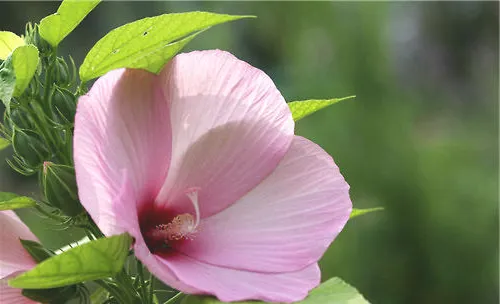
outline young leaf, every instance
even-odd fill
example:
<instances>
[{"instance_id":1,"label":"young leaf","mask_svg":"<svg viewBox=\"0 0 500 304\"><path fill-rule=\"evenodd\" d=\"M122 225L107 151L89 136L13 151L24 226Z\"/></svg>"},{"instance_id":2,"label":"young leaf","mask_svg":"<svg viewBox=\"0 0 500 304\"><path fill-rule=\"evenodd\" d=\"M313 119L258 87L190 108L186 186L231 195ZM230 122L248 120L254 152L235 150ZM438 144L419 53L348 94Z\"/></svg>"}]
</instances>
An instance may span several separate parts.
<instances>
[{"instance_id":1,"label":"young leaf","mask_svg":"<svg viewBox=\"0 0 500 304\"><path fill-rule=\"evenodd\" d=\"M4 149L10 145L10 143L7 139L0 137L0 151Z\"/></svg>"},{"instance_id":2,"label":"young leaf","mask_svg":"<svg viewBox=\"0 0 500 304\"><path fill-rule=\"evenodd\" d=\"M128 234L124 234L118 235L89 242L52 257L42 262L32 269L8 281L8 283L11 287L27 289L42 289L60 287L90 280L102 279L113 276L121 270L128 254L132 239Z\"/></svg>"},{"instance_id":3,"label":"young leaf","mask_svg":"<svg viewBox=\"0 0 500 304\"><path fill-rule=\"evenodd\" d=\"M328 303L345 304L370 304L356 289L345 282L339 278L335 277L324 282L310 292L308 296L305 300L298 302L301 304L324 304Z\"/></svg>"},{"instance_id":4,"label":"young leaf","mask_svg":"<svg viewBox=\"0 0 500 304\"><path fill-rule=\"evenodd\" d=\"M48 42L55 48L68 34L72 32L83 19L99 4L100 0L64 0L58 8L57 12L42 19L39 26L39 30L40 36Z\"/></svg>"},{"instance_id":5,"label":"young leaf","mask_svg":"<svg viewBox=\"0 0 500 304\"><path fill-rule=\"evenodd\" d=\"M215 25L239 19L252 17L250 16L237 16L204 12L190 12L186 13L167 14L142 19L126 24L111 31L96 43L87 55L79 70L79 75L83 82L102 75L111 70L119 68L128 68L145 69L154 73L159 72L166 62L178 52L198 33Z\"/></svg>"},{"instance_id":6,"label":"young leaf","mask_svg":"<svg viewBox=\"0 0 500 304\"><path fill-rule=\"evenodd\" d=\"M11 62L12 57L8 57L8 60L4 61L0 66L0 99L4 104L6 108L9 108L10 101L14 92L16 81L15 74Z\"/></svg>"},{"instance_id":7,"label":"young leaf","mask_svg":"<svg viewBox=\"0 0 500 304\"><path fill-rule=\"evenodd\" d=\"M6 210L10 210L24 208L36 206L36 201L28 197L24 196L18 196L17 194L6 192L0 192L0 211Z\"/></svg>"},{"instance_id":8,"label":"young leaf","mask_svg":"<svg viewBox=\"0 0 500 304\"><path fill-rule=\"evenodd\" d=\"M12 62L13 68L15 75L15 86L13 94L14 97L20 96L28 86L36 71L38 64L39 60L39 56L38 49L33 45L27 45L16 48L12 54Z\"/></svg>"},{"instance_id":9,"label":"young leaf","mask_svg":"<svg viewBox=\"0 0 500 304\"><path fill-rule=\"evenodd\" d=\"M297 121L311 114L337 102L353 98L356 96L349 96L347 97L331 99L318 100L312 99L314 100L297 101L289 102L288 105L291 111L294 121Z\"/></svg>"},{"instance_id":10,"label":"young leaf","mask_svg":"<svg viewBox=\"0 0 500 304\"><path fill-rule=\"evenodd\" d=\"M353 208L351 213L350 216L351 219L355 217L363 215L369 213L377 211L380 211L384 209L383 207L374 207L376 208L359 209Z\"/></svg>"},{"instance_id":11,"label":"young leaf","mask_svg":"<svg viewBox=\"0 0 500 304\"><path fill-rule=\"evenodd\" d=\"M0 60L4 60L12 53L14 49L25 44L24 39L11 32L5 31L0 31Z\"/></svg>"},{"instance_id":12,"label":"young leaf","mask_svg":"<svg viewBox=\"0 0 500 304\"><path fill-rule=\"evenodd\" d=\"M353 287L341 280L340 278L334 277L324 282L310 292L307 298L294 304L369 304L369 302ZM185 297L181 304L218 304L225 303L227 302L222 302L212 297L202 296L192 296ZM263 304L266 302L254 301L247 301L243 302L236 302L233 304Z\"/></svg>"}]
</instances>

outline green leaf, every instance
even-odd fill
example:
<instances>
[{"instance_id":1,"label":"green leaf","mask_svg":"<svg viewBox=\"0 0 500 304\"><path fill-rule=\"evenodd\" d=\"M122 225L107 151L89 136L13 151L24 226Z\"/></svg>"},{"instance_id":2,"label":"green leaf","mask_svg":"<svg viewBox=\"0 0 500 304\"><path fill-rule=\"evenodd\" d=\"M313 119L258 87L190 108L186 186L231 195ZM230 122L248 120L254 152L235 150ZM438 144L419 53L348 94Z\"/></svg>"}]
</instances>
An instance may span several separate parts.
<instances>
[{"instance_id":1,"label":"green leaf","mask_svg":"<svg viewBox=\"0 0 500 304\"><path fill-rule=\"evenodd\" d=\"M299 304L369 304L369 302L353 287L341 280L340 278L334 277L324 282L312 290L310 292L306 299L294 303ZM222 302L212 297L202 296L192 296L185 297L181 304L213 304L228 303L226 302ZM234 304L253 304L266 303L259 301L247 301L243 302L234 302Z\"/></svg>"},{"instance_id":2,"label":"green leaf","mask_svg":"<svg viewBox=\"0 0 500 304\"><path fill-rule=\"evenodd\" d=\"M298 302L301 304L324 304L328 303L343 304L370 304L356 289L345 282L339 278L335 277L324 282L310 292L308 296L305 300Z\"/></svg>"},{"instance_id":3,"label":"green leaf","mask_svg":"<svg viewBox=\"0 0 500 304\"><path fill-rule=\"evenodd\" d=\"M369 213L383 210L385 208L381 207L374 207L376 208L359 209L353 208L351 213L350 216L351 219L355 217L363 215Z\"/></svg>"},{"instance_id":4,"label":"green leaf","mask_svg":"<svg viewBox=\"0 0 500 304\"><path fill-rule=\"evenodd\" d=\"M0 151L6 148L6 147L10 146L10 142L7 139L0 137Z\"/></svg>"},{"instance_id":5,"label":"green leaf","mask_svg":"<svg viewBox=\"0 0 500 304\"><path fill-rule=\"evenodd\" d=\"M7 192L0 192L0 211L6 210L10 210L24 208L36 206L36 201L28 197L24 196L20 196L16 194Z\"/></svg>"},{"instance_id":6,"label":"green leaf","mask_svg":"<svg viewBox=\"0 0 500 304\"><path fill-rule=\"evenodd\" d=\"M20 96L28 86L36 71L39 62L38 49L33 45L24 45L16 48L0 66L0 98L8 109L12 97Z\"/></svg>"},{"instance_id":7,"label":"green leaf","mask_svg":"<svg viewBox=\"0 0 500 304\"><path fill-rule=\"evenodd\" d=\"M127 233L120 235L104 238L89 242L52 257L42 262L32 269L8 281L11 287L27 289L42 289L60 287L90 280L95 280L113 276L121 270L128 254L132 239Z\"/></svg>"},{"instance_id":8,"label":"green leaf","mask_svg":"<svg viewBox=\"0 0 500 304\"><path fill-rule=\"evenodd\" d=\"M297 121L307 116L328 106L344 100L350 99L355 97L355 95L341 98L327 99L322 100L316 99L301 101L297 101L289 102L288 105L291 111L294 121Z\"/></svg>"},{"instance_id":9,"label":"green leaf","mask_svg":"<svg viewBox=\"0 0 500 304\"><path fill-rule=\"evenodd\" d=\"M55 48L68 34L72 32L83 19L99 4L100 0L64 0L58 8L57 12L42 19L39 26L39 30L40 36L48 42Z\"/></svg>"},{"instance_id":10,"label":"green leaf","mask_svg":"<svg viewBox=\"0 0 500 304\"><path fill-rule=\"evenodd\" d=\"M33 45L27 45L16 48L12 54L12 62L13 68L15 75L15 88L13 94L14 97L20 96L28 86L36 71L39 61L39 56L38 49Z\"/></svg>"},{"instance_id":11,"label":"green leaf","mask_svg":"<svg viewBox=\"0 0 500 304\"><path fill-rule=\"evenodd\" d=\"M14 92L16 81L15 74L12 65L11 59L11 55L7 60L0 64L0 99L8 109L9 107L10 101Z\"/></svg>"},{"instance_id":12,"label":"green leaf","mask_svg":"<svg viewBox=\"0 0 500 304\"><path fill-rule=\"evenodd\" d=\"M142 19L126 24L111 31L96 43L87 55L79 70L81 80L86 81L104 74L109 71L119 68L129 68L144 69L157 74L164 65L188 43L197 34L215 25L252 16L237 16L204 12L190 12L186 13L167 14Z\"/></svg>"},{"instance_id":13,"label":"green leaf","mask_svg":"<svg viewBox=\"0 0 500 304\"><path fill-rule=\"evenodd\" d=\"M0 60L5 60L14 50L16 48L25 44L24 39L11 32L5 31L0 31Z\"/></svg>"}]
</instances>

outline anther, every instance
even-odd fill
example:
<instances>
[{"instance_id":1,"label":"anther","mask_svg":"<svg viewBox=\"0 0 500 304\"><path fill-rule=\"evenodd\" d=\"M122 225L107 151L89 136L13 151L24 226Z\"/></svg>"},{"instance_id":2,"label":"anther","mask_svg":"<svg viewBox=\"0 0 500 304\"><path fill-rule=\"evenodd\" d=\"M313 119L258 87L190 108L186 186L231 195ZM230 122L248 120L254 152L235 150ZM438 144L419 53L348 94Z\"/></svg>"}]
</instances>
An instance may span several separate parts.
<instances>
[{"instance_id":1,"label":"anther","mask_svg":"<svg viewBox=\"0 0 500 304\"><path fill-rule=\"evenodd\" d=\"M164 240L165 242L186 239L193 239L200 222L200 214L198 202L198 196L199 188L192 187L187 189L185 193L190 200L194 208L195 213L195 217L189 213L185 213L175 216L170 223L157 225L147 233L152 238L158 240Z\"/></svg>"}]
</instances>

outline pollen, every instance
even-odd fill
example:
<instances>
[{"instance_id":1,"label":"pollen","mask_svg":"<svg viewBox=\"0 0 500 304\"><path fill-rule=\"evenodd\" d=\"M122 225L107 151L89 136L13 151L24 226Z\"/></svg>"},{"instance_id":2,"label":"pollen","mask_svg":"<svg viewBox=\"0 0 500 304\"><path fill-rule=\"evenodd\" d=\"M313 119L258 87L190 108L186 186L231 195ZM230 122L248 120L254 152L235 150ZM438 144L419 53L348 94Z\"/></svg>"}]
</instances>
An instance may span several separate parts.
<instances>
[{"instance_id":1,"label":"pollen","mask_svg":"<svg viewBox=\"0 0 500 304\"><path fill-rule=\"evenodd\" d=\"M156 226L151 232L151 236L155 239L162 239L166 241L180 240L185 239L193 239L194 235L196 232L196 223L194 218L190 213L186 213L176 216L169 224L161 224Z\"/></svg>"},{"instance_id":2,"label":"pollen","mask_svg":"<svg viewBox=\"0 0 500 304\"><path fill-rule=\"evenodd\" d=\"M199 188L189 188L185 193L193 205L195 216L189 213L185 213L175 216L169 223L156 225L148 232L148 236L154 240L160 240L163 242L168 243L168 241L189 240L193 240L200 222L200 214L198 202L198 194Z\"/></svg>"}]
</instances>

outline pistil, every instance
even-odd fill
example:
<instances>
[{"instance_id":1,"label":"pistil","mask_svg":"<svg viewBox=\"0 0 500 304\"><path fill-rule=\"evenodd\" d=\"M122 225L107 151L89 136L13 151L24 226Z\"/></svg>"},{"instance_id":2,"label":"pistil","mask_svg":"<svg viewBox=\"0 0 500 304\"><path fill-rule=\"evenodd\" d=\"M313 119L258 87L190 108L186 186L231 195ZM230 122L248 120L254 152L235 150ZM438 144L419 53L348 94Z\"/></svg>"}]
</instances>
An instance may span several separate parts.
<instances>
[{"instance_id":1,"label":"pistil","mask_svg":"<svg viewBox=\"0 0 500 304\"><path fill-rule=\"evenodd\" d=\"M194 218L190 213L185 213L175 216L169 223L156 225L148 231L147 235L154 240L158 240L163 242L166 244L170 241L176 241L186 239L193 240L200 222L200 214L198 200L198 196L199 188L189 188L185 193L190 200L194 208L195 214Z\"/></svg>"}]
</instances>

